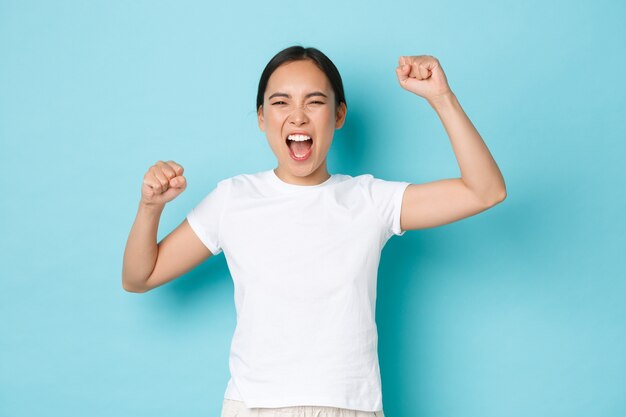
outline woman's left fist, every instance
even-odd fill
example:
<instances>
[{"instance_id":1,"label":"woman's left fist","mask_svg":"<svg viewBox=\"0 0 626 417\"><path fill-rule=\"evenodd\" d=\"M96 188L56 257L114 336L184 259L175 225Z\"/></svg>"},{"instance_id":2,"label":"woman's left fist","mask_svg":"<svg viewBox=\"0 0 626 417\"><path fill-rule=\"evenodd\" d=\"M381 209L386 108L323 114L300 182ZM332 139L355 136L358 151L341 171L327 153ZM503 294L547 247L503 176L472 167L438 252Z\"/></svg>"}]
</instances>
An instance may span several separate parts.
<instances>
[{"instance_id":1,"label":"woman's left fist","mask_svg":"<svg viewBox=\"0 0 626 417\"><path fill-rule=\"evenodd\" d=\"M419 56L400 56L399 63L396 72L401 87L422 97L429 101L438 96L451 92L447 79L439 62L435 57L427 55Z\"/></svg>"}]
</instances>

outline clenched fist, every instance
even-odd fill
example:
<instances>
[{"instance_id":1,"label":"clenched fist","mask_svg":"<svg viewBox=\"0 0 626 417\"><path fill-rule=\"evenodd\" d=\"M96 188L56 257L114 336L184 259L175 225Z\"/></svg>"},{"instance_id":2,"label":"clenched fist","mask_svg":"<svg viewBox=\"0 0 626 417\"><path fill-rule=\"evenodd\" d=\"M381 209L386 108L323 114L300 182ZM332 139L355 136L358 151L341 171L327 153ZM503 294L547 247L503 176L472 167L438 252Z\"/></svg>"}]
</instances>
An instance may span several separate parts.
<instances>
[{"instance_id":1,"label":"clenched fist","mask_svg":"<svg viewBox=\"0 0 626 417\"><path fill-rule=\"evenodd\" d=\"M163 205L177 197L186 187L186 180L183 175L183 167L172 161L163 162L158 160L154 165L150 167L144 176L142 188L141 204L157 206Z\"/></svg>"},{"instance_id":2,"label":"clenched fist","mask_svg":"<svg viewBox=\"0 0 626 417\"><path fill-rule=\"evenodd\" d=\"M439 62L435 57L427 55L419 56L401 56L396 71L397 76L400 84L403 88L420 96L429 101L437 97L445 94L451 91L447 79Z\"/></svg>"}]
</instances>

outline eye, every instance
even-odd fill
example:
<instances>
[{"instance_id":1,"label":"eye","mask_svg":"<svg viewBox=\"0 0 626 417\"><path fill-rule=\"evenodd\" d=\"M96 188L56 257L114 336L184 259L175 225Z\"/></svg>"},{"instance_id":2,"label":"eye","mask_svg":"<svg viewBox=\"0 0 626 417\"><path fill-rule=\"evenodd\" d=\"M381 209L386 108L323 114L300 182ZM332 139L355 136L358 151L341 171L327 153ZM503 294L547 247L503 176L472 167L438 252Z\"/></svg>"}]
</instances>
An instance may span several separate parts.
<instances>
[{"instance_id":1,"label":"eye","mask_svg":"<svg viewBox=\"0 0 626 417\"><path fill-rule=\"evenodd\" d=\"M286 102L282 101L277 101L273 103L271 104L273 105L286 104Z\"/></svg>"},{"instance_id":2,"label":"eye","mask_svg":"<svg viewBox=\"0 0 626 417\"><path fill-rule=\"evenodd\" d=\"M322 101L313 101L311 102L309 103L311 104L326 104Z\"/></svg>"}]
</instances>

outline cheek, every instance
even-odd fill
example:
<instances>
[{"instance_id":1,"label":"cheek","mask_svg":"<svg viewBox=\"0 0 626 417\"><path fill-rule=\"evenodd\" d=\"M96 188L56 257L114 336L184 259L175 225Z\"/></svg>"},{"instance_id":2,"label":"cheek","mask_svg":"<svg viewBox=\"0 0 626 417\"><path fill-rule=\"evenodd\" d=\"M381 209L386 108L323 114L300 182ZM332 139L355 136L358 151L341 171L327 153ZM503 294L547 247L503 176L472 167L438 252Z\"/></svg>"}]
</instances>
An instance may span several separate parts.
<instances>
[{"instance_id":1,"label":"cheek","mask_svg":"<svg viewBox=\"0 0 626 417\"><path fill-rule=\"evenodd\" d=\"M329 112L324 112L324 113L320 115L320 123L325 126L329 126L334 128L334 115Z\"/></svg>"},{"instance_id":2,"label":"cheek","mask_svg":"<svg viewBox=\"0 0 626 417\"><path fill-rule=\"evenodd\" d=\"M272 130L281 129L283 122L285 118L281 114L275 113L271 113L266 115L266 127L270 130Z\"/></svg>"}]
</instances>

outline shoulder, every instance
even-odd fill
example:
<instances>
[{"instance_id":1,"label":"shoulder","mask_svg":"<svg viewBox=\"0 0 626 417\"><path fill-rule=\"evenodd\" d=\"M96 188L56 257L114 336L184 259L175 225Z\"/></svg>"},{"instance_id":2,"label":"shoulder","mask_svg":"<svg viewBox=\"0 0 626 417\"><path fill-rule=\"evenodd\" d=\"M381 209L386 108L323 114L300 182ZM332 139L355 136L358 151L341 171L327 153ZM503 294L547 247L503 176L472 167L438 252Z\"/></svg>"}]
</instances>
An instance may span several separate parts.
<instances>
[{"instance_id":1,"label":"shoulder","mask_svg":"<svg viewBox=\"0 0 626 417\"><path fill-rule=\"evenodd\" d=\"M349 183L350 185L357 186L363 188L368 189L373 187L382 186L389 183L393 183L393 181L389 181L379 178L378 178L371 174L367 173L354 176L346 175L341 175L343 182Z\"/></svg>"},{"instance_id":2,"label":"shoulder","mask_svg":"<svg viewBox=\"0 0 626 417\"><path fill-rule=\"evenodd\" d=\"M358 195L370 201L386 197L385 194L389 194L395 183L378 178L371 174L366 173L353 176L340 174L339 174L335 184L337 185L337 189L343 194L348 194L354 197Z\"/></svg>"},{"instance_id":3,"label":"shoulder","mask_svg":"<svg viewBox=\"0 0 626 417\"><path fill-rule=\"evenodd\" d=\"M410 183L405 181L389 180L383 179L370 174L362 174L354 178L362 192L366 194L370 198L375 201L379 201L383 202L388 201L391 199L396 199L401 198L406 188Z\"/></svg>"},{"instance_id":4,"label":"shoulder","mask_svg":"<svg viewBox=\"0 0 626 417\"><path fill-rule=\"evenodd\" d=\"M336 179L334 184L343 191L353 190L363 194L372 194L372 191L387 186L393 182L391 182L378 178L368 173L355 175L354 176L345 174L333 174Z\"/></svg>"},{"instance_id":5,"label":"shoulder","mask_svg":"<svg viewBox=\"0 0 626 417\"><path fill-rule=\"evenodd\" d=\"M356 185L365 184L370 181L374 177L370 174L351 175L345 174L332 174L335 179L335 184L339 184Z\"/></svg>"},{"instance_id":6,"label":"shoulder","mask_svg":"<svg viewBox=\"0 0 626 417\"><path fill-rule=\"evenodd\" d=\"M238 174L224 179L219 182L218 186L224 189L226 194L232 199L236 199L240 198L249 197L253 198L266 196L272 194L271 179L270 175L271 171L261 171L259 172Z\"/></svg>"},{"instance_id":7,"label":"shoulder","mask_svg":"<svg viewBox=\"0 0 626 417\"><path fill-rule=\"evenodd\" d=\"M264 176L264 172L260 172L256 173L245 173L239 174L229 177L223 178L217 181L217 188L229 188L244 187L248 185L256 183L263 180Z\"/></svg>"},{"instance_id":8,"label":"shoulder","mask_svg":"<svg viewBox=\"0 0 626 417\"><path fill-rule=\"evenodd\" d=\"M257 186L268 182L268 171L259 171L261 172L248 173L244 173L240 174L227 178L223 180L226 184L232 188L239 189L243 189Z\"/></svg>"},{"instance_id":9,"label":"shoulder","mask_svg":"<svg viewBox=\"0 0 626 417\"><path fill-rule=\"evenodd\" d=\"M351 181L356 183L365 184L373 182L386 181L373 175L369 173L365 173L356 175L338 174L333 174L343 180Z\"/></svg>"}]
</instances>

